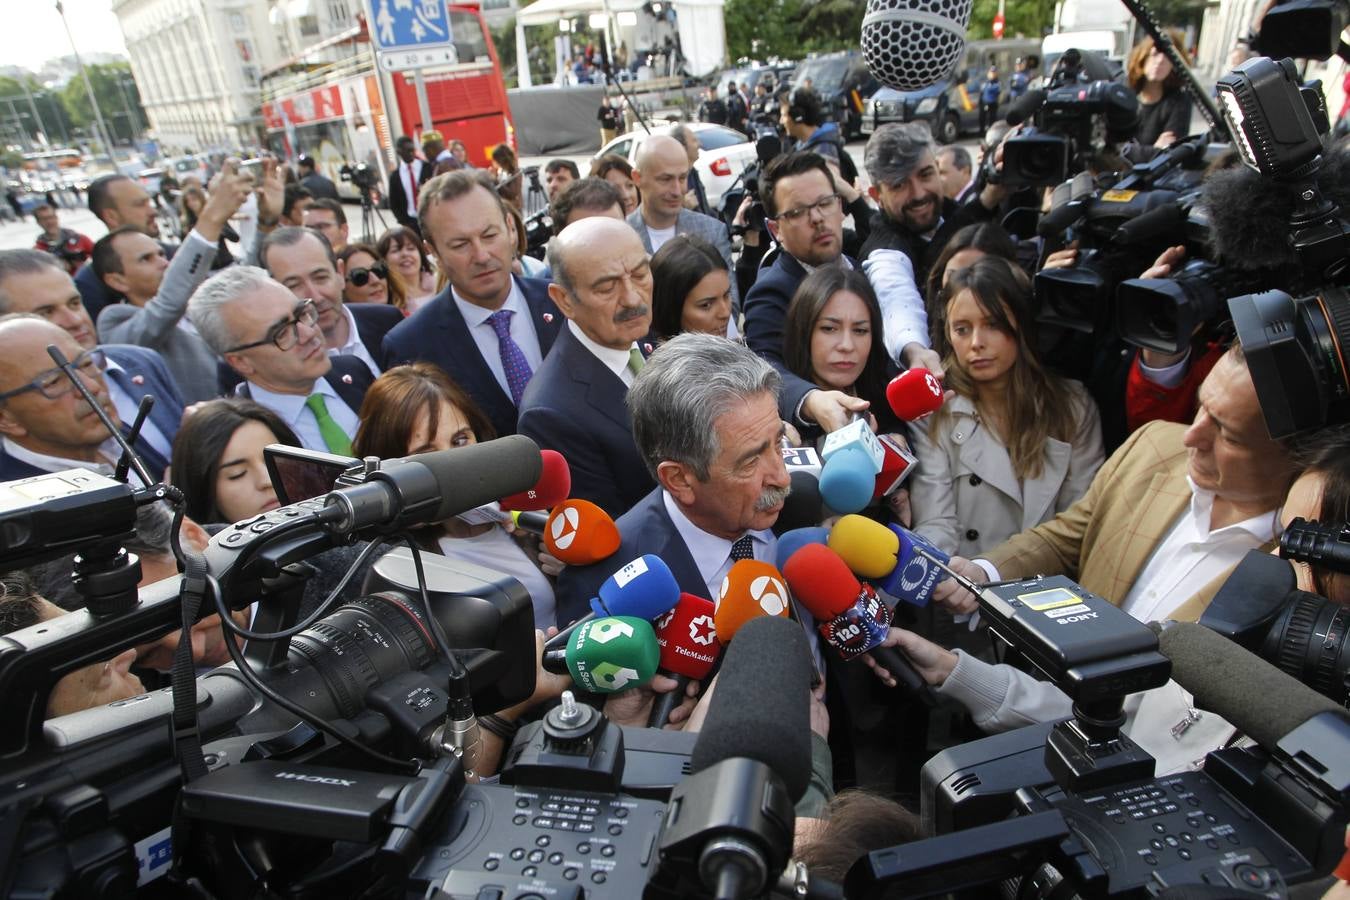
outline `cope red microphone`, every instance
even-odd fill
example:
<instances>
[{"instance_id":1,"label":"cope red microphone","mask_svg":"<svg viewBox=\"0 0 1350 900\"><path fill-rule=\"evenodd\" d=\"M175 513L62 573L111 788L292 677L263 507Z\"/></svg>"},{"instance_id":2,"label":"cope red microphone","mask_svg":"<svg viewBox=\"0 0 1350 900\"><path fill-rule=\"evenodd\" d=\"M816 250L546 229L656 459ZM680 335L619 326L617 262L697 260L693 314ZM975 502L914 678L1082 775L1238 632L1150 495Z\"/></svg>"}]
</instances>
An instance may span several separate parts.
<instances>
[{"instance_id":1,"label":"cope red microphone","mask_svg":"<svg viewBox=\"0 0 1350 900\"><path fill-rule=\"evenodd\" d=\"M502 498L500 502L500 508L505 511L532 510L550 509L563 501L569 496L571 488L570 468L561 454L553 450L545 449L540 451L543 466L540 477L530 489Z\"/></svg>"},{"instance_id":2,"label":"cope red microphone","mask_svg":"<svg viewBox=\"0 0 1350 900\"><path fill-rule=\"evenodd\" d=\"M819 544L806 544L786 562L784 573L795 596L818 621L820 635L846 660L853 660L867 652L883 668L890 672L898 684L926 699L930 694L925 683L905 657L893 647L880 647L887 635L891 620L891 611L872 587L858 581L842 558L827 546Z\"/></svg>"},{"instance_id":3,"label":"cope red microphone","mask_svg":"<svg viewBox=\"0 0 1350 900\"><path fill-rule=\"evenodd\" d=\"M941 382L929 370L921 368L912 368L894 378L887 386L886 391L887 400L892 410L897 417L905 421L913 421L935 411L943 405L944 393Z\"/></svg>"},{"instance_id":4,"label":"cope red microphone","mask_svg":"<svg viewBox=\"0 0 1350 900\"><path fill-rule=\"evenodd\" d=\"M671 711L681 702L690 681L703 680L712 669L721 653L721 643L717 638L714 618L715 606L710 600L688 593L681 593L679 601L672 610L654 622L655 635L660 649L659 673L674 678L677 682L676 690L655 696L647 727L663 728L667 722Z\"/></svg>"}]
</instances>

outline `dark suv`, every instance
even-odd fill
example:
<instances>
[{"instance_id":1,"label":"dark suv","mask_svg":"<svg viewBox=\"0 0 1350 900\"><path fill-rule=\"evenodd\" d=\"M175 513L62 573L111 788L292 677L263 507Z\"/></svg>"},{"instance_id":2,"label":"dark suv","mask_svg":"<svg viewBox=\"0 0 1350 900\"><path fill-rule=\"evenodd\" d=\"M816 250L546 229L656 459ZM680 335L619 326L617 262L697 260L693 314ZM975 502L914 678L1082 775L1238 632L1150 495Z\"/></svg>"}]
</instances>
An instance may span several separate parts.
<instances>
[{"instance_id":1,"label":"dark suv","mask_svg":"<svg viewBox=\"0 0 1350 900\"><path fill-rule=\"evenodd\" d=\"M879 88L879 83L870 73L859 51L845 51L809 57L798 64L791 83L794 89L801 87L810 78L812 89L822 98L822 106L829 118L838 123L841 132L846 139L855 138L860 132L865 101Z\"/></svg>"}]
</instances>

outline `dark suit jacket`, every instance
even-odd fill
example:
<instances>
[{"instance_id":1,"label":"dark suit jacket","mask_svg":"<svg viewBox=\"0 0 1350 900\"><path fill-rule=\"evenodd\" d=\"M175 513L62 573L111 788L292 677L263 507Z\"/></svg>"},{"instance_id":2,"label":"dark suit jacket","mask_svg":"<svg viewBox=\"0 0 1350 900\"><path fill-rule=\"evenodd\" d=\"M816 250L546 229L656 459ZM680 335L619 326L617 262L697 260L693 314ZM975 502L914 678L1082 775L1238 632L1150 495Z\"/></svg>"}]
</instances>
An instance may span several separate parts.
<instances>
[{"instance_id":1,"label":"dark suit jacket","mask_svg":"<svg viewBox=\"0 0 1350 900\"><path fill-rule=\"evenodd\" d=\"M447 288L384 336L382 354L376 357L386 369L405 363L424 360L438 365L473 398L492 423L499 437L516 433L518 412L510 396L497 381L469 331L465 320ZM541 355L547 358L564 320L562 315L548 295L548 282L537 279L515 278L531 313L531 319L539 340Z\"/></svg>"},{"instance_id":2,"label":"dark suit jacket","mask_svg":"<svg viewBox=\"0 0 1350 900\"><path fill-rule=\"evenodd\" d=\"M331 357L332 367L324 377L340 398L355 412L359 413L366 392L375 379L365 363L353 356L339 356ZM241 381L235 389L235 396L252 399L248 384Z\"/></svg>"},{"instance_id":3,"label":"dark suit jacket","mask_svg":"<svg viewBox=\"0 0 1350 900\"><path fill-rule=\"evenodd\" d=\"M570 333L565 327L523 395L519 420L519 433L531 437L541 448L556 450L566 458L571 471L571 497L591 500L616 520L656 486L636 447L625 399L627 387Z\"/></svg>"},{"instance_id":4,"label":"dark suit jacket","mask_svg":"<svg viewBox=\"0 0 1350 900\"><path fill-rule=\"evenodd\" d=\"M179 391L162 358L156 351L138 346L119 344L107 344L100 347L109 358L123 368L129 377L129 383L119 384L129 395L138 398L146 393L156 400L148 418L172 443L183 415L184 404ZM105 378L112 379L115 375L105 372Z\"/></svg>"},{"instance_id":5,"label":"dark suit jacket","mask_svg":"<svg viewBox=\"0 0 1350 900\"><path fill-rule=\"evenodd\" d=\"M408 199L401 178L401 171L405 164L400 159L398 165L389 173L387 197L389 208L398 222L402 225L416 229L418 225L416 218L409 217L407 213ZM421 166L418 176L419 191L421 185L426 183L432 176L435 164L419 159Z\"/></svg>"},{"instance_id":6,"label":"dark suit jacket","mask_svg":"<svg viewBox=\"0 0 1350 900\"><path fill-rule=\"evenodd\" d=\"M696 563L665 509L662 489L658 486L616 521L621 537L621 545L614 555L593 565L580 567L566 566L559 576L555 588L558 623L562 627L590 611L589 600L597 595L600 585L613 573L633 559L648 553L658 556L669 567L681 590L701 597L707 594L707 586L700 574Z\"/></svg>"},{"instance_id":7,"label":"dark suit jacket","mask_svg":"<svg viewBox=\"0 0 1350 900\"><path fill-rule=\"evenodd\" d=\"M49 471L61 470L43 470L10 456L0 444L0 482L6 482L45 474ZM156 451L143 439L139 439L133 443L133 448L140 457L151 477L156 479L161 478L165 469L168 465L168 461ZM123 426L123 433L127 434L128 424ZM139 485L139 481L133 478L133 485Z\"/></svg>"},{"instance_id":8,"label":"dark suit jacket","mask_svg":"<svg viewBox=\"0 0 1350 900\"><path fill-rule=\"evenodd\" d=\"M785 251L781 251L771 265L760 270L757 279L743 300L745 338L748 347L775 367L783 378L783 385L779 393L780 418L797 424L796 413L806 394L818 387L791 372L784 363L783 344L786 313L792 297L807 273L802 264Z\"/></svg>"}]
</instances>

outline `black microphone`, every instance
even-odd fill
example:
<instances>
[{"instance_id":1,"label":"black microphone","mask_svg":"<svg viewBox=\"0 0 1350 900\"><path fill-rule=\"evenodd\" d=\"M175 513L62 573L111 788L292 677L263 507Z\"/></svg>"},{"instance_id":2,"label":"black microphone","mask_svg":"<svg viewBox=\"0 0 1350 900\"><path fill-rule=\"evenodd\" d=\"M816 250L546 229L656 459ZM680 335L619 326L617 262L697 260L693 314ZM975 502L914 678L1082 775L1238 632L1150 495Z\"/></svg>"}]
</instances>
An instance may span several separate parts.
<instances>
[{"instance_id":1,"label":"black microphone","mask_svg":"<svg viewBox=\"0 0 1350 900\"><path fill-rule=\"evenodd\" d=\"M882 84L900 91L915 91L937 83L947 77L957 66L963 55L973 0L868 0L861 30L862 51L869 70Z\"/></svg>"},{"instance_id":2,"label":"black microphone","mask_svg":"<svg viewBox=\"0 0 1350 900\"><path fill-rule=\"evenodd\" d=\"M436 451L383 462L381 468L367 475L364 483L332 491L325 497L323 516L329 532L345 535L371 528L393 532L413 526L442 521L469 509L532 488L539 479L543 464L540 450L531 439L519 434L465 447Z\"/></svg>"},{"instance_id":3,"label":"black microphone","mask_svg":"<svg viewBox=\"0 0 1350 900\"><path fill-rule=\"evenodd\" d=\"M794 529L819 525L823 518L822 501L818 479L812 472L801 470L795 470L790 474L791 490L772 528L773 533L778 536Z\"/></svg>"},{"instance_id":4,"label":"black microphone","mask_svg":"<svg viewBox=\"0 0 1350 900\"><path fill-rule=\"evenodd\" d=\"M1272 749L1294 729L1316 716L1327 712L1346 720L1347 712L1328 698L1216 632L1196 623L1174 623L1162 628L1159 635L1159 650L1172 661L1171 678L1195 696L1195 705L1219 715L1267 749Z\"/></svg>"},{"instance_id":5,"label":"black microphone","mask_svg":"<svg viewBox=\"0 0 1350 900\"><path fill-rule=\"evenodd\" d=\"M1037 110L1041 107L1046 97L1046 91L1040 89L1029 90L1009 105L1005 115L1005 119L1009 125L1018 125L1032 118Z\"/></svg>"}]
</instances>

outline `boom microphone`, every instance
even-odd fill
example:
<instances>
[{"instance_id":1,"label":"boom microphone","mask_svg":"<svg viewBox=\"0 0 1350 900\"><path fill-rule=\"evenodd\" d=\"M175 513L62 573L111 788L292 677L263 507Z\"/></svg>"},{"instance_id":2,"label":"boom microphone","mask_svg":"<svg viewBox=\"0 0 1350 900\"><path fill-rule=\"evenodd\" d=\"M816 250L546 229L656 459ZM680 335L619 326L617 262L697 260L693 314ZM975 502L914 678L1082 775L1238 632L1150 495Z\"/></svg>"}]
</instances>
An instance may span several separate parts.
<instances>
[{"instance_id":1,"label":"boom microphone","mask_svg":"<svg viewBox=\"0 0 1350 900\"><path fill-rule=\"evenodd\" d=\"M500 502L501 509L505 511L536 510L551 508L566 500L571 490L570 468L562 455L555 450L545 449L540 451L542 466L541 476L531 488L502 498Z\"/></svg>"},{"instance_id":2,"label":"boom microphone","mask_svg":"<svg viewBox=\"0 0 1350 900\"><path fill-rule=\"evenodd\" d=\"M1195 705L1219 715L1267 749L1274 749L1280 741L1297 727L1317 715L1328 712L1344 718L1347 712L1323 695L1221 635L1195 623L1174 623L1162 628L1159 635L1159 650L1172 661L1171 678L1194 695Z\"/></svg>"},{"instance_id":3,"label":"boom microphone","mask_svg":"<svg viewBox=\"0 0 1350 900\"><path fill-rule=\"evenodd\" d=\"M744 624L754 618L765 616L788 617L790 607L786 582L777 568L765 562L747 559L735 562L721 585L714 615L716 633L723 644L728 644Z\"/></svg>"},{"instance_id":4,"label":"boom microphone","mask_svg":"<svg viewBox=\"0 0 1350 900\"><path fill-rule=\"evenodd\" d=\"M647 684L655 674L659 657L659 649L651 626L647 621L632 617L605 617L586 622L574 630L564 648L545 650L541 663L545 670L558 674L570 674L575 683L584 690L596 693L612 693Z\"/></svg>"},{"instance_id":5,"label":"boom microphone","mask_svg":"<svg viewBox=\"0 0 1350 900\"><path fill-rule=\"evenodd\" d=\"M951 73L962 58L973 0L868 0L861 30L861 41L864 58L873 76L887 86L902 91L916 91L941 81Z\"/></svg>"},{"instance_id":6,"label":"boom microphone","mask_svg":"<svg viewBox=\"0 0 1350 900\"><path fill-rule=\"evenodd\" d=\"M1010 125L1018 125L1032 118L1046 100L1046 91L1040 89L1028 90L1028 91L1020 97L1010 103L1006 112L1006 122Z\"/></svg>"},{"instance_id":7,"label":"boom microphone","mask_svg":"<svg viewBox=\"0 0 1350 900\"><path fill-rule=\"evenodd\" d=\"M530 488L538 482L543 466L540 450L532 440L522 435L514 435L482 443L384 461L380 469L368 475L364 483L334 490L325 496L322 516L330 532L347 535L368 529L399 531L414 526L444 521L459 513Z\"/></svg>"},{"instance_id":8,"label":"boom microphone","mask_svg":"<svg viewBox=\"0 0 1350 900\"><path fill-rule=\"evenodd\" d=\"M675 678L677 689L656 696L648 721L648 727L664 728L670 713L681 701L690 681L701 680L711 671L721 652L721 645L716 636L714 617L714 605L710 600L688 593L682 593L674 609L656 621L654 628L657 642L660 648L660 674Z\"/></svg>"},{"instance_id":9,"label":"boom microphone","mask_svg":"<svg viewBox=\"0 0 1350 900\"><path fill-rule=\"evenodd\" d=\"M931 693L914 668L896 648L879 646L887 636L893 614L871 586L859 583L843 560L827 546L809 544L797 552L786 564L785 574L795 596L819 623L818 629L823 638L847 661L869 652L878 664L893 675L897 683L910 691L925 697Z\"/></svg>"}]
</instances>

